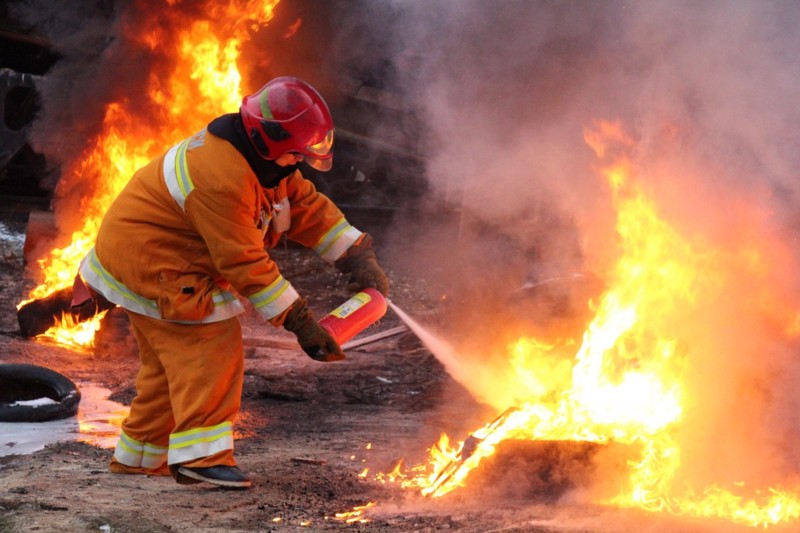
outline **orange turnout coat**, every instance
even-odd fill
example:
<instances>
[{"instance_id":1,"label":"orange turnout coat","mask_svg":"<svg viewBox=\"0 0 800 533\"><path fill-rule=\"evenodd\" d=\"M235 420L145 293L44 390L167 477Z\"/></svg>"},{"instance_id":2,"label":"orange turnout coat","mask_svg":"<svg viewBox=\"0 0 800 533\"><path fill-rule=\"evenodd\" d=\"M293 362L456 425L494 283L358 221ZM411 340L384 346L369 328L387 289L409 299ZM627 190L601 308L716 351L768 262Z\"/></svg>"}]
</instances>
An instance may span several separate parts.
<instances>
[{"instance_id":1,"label":"orange turnout coat","mask_svg":"<svg viewBox=\"0 0 800 533\"><path fill-rule=\"evenodd\" d=\"M137 380L137 392L113 458L126 466L156 469L165 463L194 466L233 465L232 420L239 408L243 368L241 334L237 316L245 310L239 298L247 298L259 315L278 327L298 294L266 252L283 236L313 249L328 262L334 262L363 235L349 224L339 209L296 170L271 188L263 188L244 156L229 142L205 129L178 144L137 172L105 214L95 245L82 262L79 274L98 293L127 311L139 344L142 365Z\"/></svg>"}]
</instances>

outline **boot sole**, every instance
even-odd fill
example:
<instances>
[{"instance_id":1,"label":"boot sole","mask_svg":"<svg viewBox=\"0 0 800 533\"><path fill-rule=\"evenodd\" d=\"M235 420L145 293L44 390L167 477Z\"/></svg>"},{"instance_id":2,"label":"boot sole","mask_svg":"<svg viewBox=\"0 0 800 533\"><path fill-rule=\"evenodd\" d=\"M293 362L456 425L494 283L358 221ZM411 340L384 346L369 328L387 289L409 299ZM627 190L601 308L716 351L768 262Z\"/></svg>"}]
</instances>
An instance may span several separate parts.
<instances>
[{"instance_id":1,"label":"boot sole","mask_svg":"<svg viewBox=\"0 0 800 533\"><path fill-rule=\"evenodd\" d=\"M176 481L180 484L188 485L203 482L207 482L224 487L233 488L248 488L252 484L250 480L237 481L216 479L207 477L182 467L178 469Z\"/></svg>"}]
</instances>

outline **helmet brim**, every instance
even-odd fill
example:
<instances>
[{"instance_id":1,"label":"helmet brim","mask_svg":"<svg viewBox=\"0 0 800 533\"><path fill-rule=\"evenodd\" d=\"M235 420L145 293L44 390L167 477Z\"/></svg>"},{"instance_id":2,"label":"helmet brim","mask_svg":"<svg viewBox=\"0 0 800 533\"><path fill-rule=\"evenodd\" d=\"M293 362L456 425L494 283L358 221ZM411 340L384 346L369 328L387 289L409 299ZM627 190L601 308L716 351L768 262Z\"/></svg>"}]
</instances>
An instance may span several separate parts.
<instances>
[{"instance_id":1,"label":"helmet brim","mask_svg":"<svg viewBox=\"0 0 800 533\"><path fill-rule=\"evenodd\" d=\"M331 157L323 159L309 157L305 155L304 160L308 165L317 170L323 172L327 172L332 168L333 158Z\"/></svg>"}]
</instances>

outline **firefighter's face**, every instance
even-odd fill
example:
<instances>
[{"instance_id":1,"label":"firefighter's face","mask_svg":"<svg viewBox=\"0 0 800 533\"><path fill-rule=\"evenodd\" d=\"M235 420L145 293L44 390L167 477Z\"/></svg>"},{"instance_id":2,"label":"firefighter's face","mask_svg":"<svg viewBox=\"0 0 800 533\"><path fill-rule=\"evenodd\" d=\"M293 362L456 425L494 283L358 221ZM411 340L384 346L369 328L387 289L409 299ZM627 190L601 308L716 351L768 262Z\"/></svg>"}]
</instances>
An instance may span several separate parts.
<instances>
[{"instance_id":1,"label":"firefighter's face","mask_svg":"<svg viewBox=\"0 0 800 533\"><path fill-rule=\"evenodd\" d=\"M304 159L303 155L297 153L291 152L286 152L274 160L276 164L283 167L295 165L303 161Z\"/></svg>"}]
</instances>

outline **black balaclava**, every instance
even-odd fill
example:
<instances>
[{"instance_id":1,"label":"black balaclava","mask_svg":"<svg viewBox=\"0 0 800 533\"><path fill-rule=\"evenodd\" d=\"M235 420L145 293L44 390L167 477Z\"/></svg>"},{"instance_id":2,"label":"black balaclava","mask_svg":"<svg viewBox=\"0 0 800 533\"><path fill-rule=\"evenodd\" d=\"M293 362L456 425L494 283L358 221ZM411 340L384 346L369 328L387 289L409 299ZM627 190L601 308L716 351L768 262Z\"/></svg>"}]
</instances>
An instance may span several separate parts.
<instances>
[{"instance_id":1,"label":"black balaclava","mask_svg":"<svg viewBox=\"0 0 800 533\"><path fill-rule=\"evenodd\" d=\"M278 185L281 180L297 170L298 164L283 167L270 160L262 158L253 147L244 127L241 117L238 113L229 113L221 116L213 120L208 126L209 132L228 141L242 154L257 177L260 184L266 188L272 188Z\"/></svg>"}]
</instances>

